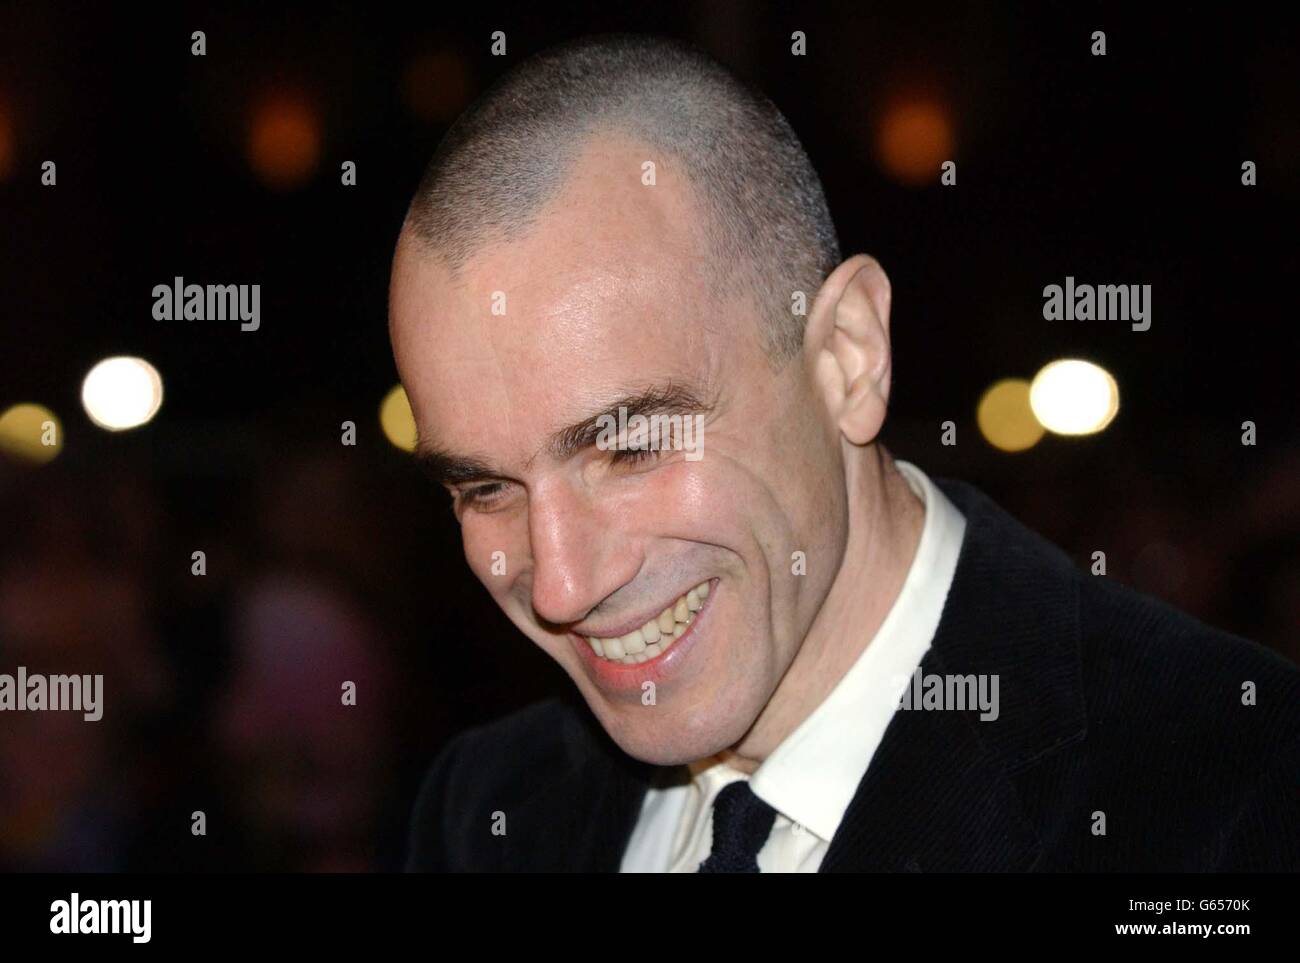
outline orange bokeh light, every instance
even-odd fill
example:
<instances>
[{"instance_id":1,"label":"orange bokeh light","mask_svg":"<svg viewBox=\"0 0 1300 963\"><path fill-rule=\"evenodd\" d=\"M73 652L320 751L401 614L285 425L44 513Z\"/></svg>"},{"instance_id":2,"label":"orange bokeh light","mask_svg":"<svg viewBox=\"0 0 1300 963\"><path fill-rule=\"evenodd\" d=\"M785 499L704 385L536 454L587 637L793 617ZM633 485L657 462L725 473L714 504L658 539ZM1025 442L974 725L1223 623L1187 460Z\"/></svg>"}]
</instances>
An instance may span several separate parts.
<instances>
[{"instance_id":1,"label":"orange bokeh light","mask_svg":"<svg viewBox=\"0 0 1300 963\"><path fill-rule=\"evenodd\" d=\"M8 179L13 173L17 162L16 139L13 122L9 114L1 104L0 107L0 180Z\"/></svg>"},{"instance_id":2,"label":"orange bokeh light","mask_svg":"<svg viewBox=\"0 0 1300 963\"><path fill-rule=\"evenodd\" d=\"M252 112L247 141L248 161L254 172L263 182L276 189L290 189L300 186L310 178L319 163L321 147L321 126L317 114L303 99L290 95L276 94L259 101Z\"/></svg>"},{"instance_id":3,"label":"orange bokeh light","mask_svg":"<svg viewBox=\"0 0 1300 963\"><path fill-rule=\"evenodd\" d=\"M893 178L910 185L938 183L943 161L954 160L955 137L952 120L947 110L937 102L925 100L911 100L896 103L885 112L877 132L877 152L881 166Z\"/></svg>"}]
</instances>

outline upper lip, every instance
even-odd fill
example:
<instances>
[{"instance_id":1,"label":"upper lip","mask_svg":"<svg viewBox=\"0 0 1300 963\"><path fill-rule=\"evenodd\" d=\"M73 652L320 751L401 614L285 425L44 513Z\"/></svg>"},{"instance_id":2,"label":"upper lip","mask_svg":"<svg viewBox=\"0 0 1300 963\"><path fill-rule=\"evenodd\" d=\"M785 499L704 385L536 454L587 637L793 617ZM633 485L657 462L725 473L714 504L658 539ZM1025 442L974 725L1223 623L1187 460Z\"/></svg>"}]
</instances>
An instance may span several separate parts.
<instances>
[{"instance_id":1,"label":"upper lip","mask_svg":"<svg viewBox=\"0 0 1300 963\"><path fill-rule=\"evenodd\" d=\"M701 580L690 585L677 594L671 597L667 603L658 607L650 614L637 621L631 620L598 631L587 628L581 628L576 625L571 627L570 631L585 638L591 637L603 639L608 638L619 638L637 629L641 629L651 621L657 619L658 615L702 582L712 580Z\"/></svg>"}]
</instances>

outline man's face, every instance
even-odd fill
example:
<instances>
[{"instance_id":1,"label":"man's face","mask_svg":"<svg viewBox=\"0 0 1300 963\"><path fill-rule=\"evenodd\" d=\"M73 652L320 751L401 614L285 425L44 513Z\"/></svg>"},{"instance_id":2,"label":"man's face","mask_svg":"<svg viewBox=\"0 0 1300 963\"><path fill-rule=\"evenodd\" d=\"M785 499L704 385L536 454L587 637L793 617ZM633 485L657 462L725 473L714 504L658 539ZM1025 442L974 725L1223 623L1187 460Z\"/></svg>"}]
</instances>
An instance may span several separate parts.
<instances>
[{"instance_id":1,"label":"man's face","mask_svg":"<svg viewBox=\"0 0 1300 963\"><path fill-rule=\"evenodd\" d=\"M521 236L480 250L457 278L404 235L395 259L391 297L391 330L395 355L418 426L422 449L458 470L451 483L466 559L510 620L565 668L610 736L631 756L663 765L697 760L739 743L775 692L827 594L843 554L846 508L839 436L802 357L775 372L764 353L756 307L746 298L724 301L713 293L694 198L681 170L653 150L615 139L591 142L560 192ZM636 397L668 406L657 413L695 415L689 395L705 406L701 458L682 450L602 450L590 432L563 432ZM642 162L656 160L656 185L641 183ZM792 574L795 551L810 559L806 574Z\"/></svg>"}]
</instances>

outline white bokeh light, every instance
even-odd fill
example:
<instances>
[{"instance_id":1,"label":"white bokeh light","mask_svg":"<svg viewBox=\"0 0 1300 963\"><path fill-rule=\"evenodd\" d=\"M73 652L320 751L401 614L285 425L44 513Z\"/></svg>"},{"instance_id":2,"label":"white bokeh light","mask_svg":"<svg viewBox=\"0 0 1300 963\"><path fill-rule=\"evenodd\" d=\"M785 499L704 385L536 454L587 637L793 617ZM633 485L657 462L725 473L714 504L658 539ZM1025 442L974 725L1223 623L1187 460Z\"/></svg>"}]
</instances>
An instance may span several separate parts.
<instances>
[{"instance_id":1,"label":"white bokeh light","mask_svg":"<svg viewBox=\"0 0 1300 963\"><path fill-rule=\"evenodd\" d=\"M1037 373L1030 387L1029 403L1034 415L1047 431L1064 435L1085 435L1101 431L1112 421L1118 411L1119 397L1117 382L1106 370L1093 363L1078 359L1063 359L1048 364Z\"/></svg>"},{"instance_id":2,"label":"white bokeh light","mask_svg":"<svg viewBox=\"0 0 1300 963\"><path fill-rule=\"evenodd\" d=\"M161 406L163 393L161 375L149 362L137 357L117 356L100 361L90 371L83 382L81 395L83 405L90 419L99 427L112 431L125 430L143 425L152 419Z\"/></svg>"}]
</instances>

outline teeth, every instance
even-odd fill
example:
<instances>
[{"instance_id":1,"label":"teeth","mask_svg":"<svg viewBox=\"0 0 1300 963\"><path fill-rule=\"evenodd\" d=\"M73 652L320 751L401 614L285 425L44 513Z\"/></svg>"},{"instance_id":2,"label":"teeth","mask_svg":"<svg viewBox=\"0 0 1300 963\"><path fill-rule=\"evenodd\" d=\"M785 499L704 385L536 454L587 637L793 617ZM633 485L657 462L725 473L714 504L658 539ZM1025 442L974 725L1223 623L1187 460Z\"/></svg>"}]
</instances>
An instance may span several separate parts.
<instances>
[{"instance_id":1,"label":"teeth","mask_svg":"<svg viewBox=\"0 0 1300 963\"><path fill-rule=\"evenodd\" d=\"M682 636L709 594L709 582L705 581L679 598L655 619L619 638L586 637L595 655L629 665L638 664L657 658Z\"/></svg>"}]
</instances>

